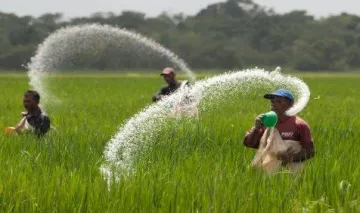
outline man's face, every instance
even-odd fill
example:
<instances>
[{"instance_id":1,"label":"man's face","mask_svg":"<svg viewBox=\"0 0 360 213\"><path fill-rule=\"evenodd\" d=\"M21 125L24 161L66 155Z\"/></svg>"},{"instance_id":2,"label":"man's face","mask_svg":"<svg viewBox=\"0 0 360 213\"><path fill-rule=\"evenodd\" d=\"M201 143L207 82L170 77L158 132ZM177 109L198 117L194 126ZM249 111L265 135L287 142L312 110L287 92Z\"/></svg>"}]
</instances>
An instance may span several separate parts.
<instances>
[{"instance_id":1,"label":"man's face","mask_svg":"<svg viewBox=\"0 0 360 213\"><path fill-rule=\"evenodd\" d=\"M169 84L170 84L174 83L175 77L174 79L174 74L170 73L172 74L167 74L163 75L164 80Z\"/></svg>"},{"instance_id":2,"label":"man's face","mask_svg":"<svg viewBox=\"0 0 360 213\"><path fill-rule=\"evenodd\" d=\"M285 113L291 106L292 108L293 103L287 99L283 97L275 96L273 96L270 101L271 101L271 110L277 113L277 115L281 115Z\"/></svg>"},{"instance_id":3,"label":"man's face","mask_svg":"<svg viewBox=\"0 0 360 213\"><path fill-rule=\"evenodd\" d=\"M24 108L28 111L29 111L33 110L37 108L38 104L35 100L34 102L32 95L25 95L23 101Z\"/></svg>"}]
</instances>

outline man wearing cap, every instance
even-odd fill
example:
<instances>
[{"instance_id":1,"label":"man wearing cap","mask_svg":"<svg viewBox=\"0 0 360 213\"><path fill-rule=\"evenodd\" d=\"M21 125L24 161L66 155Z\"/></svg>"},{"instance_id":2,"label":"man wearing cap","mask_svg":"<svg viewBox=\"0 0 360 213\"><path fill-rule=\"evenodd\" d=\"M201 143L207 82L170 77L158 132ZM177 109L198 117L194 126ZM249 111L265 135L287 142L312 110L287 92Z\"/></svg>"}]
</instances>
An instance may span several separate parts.
<instances>
[{"instance_id":1,"label":"man wearing cap","mask_svg":"<svg viewBox=\"0 0 360 213\"><path fill-rule=\"evenodd\" d=\"M293 106L294 102L294 98L293 94L289 91L284 89L279 89L274 92L264 95L264 98L271 100L271 110L275 112L278 117L278 121L275 127L278 131L284 141L287 140L298 141L302 147L301 151L294 154L291 150L278 154L277 158L283 162L283 166L289 163L293 163L302 162L311 158L315 155L314 145L312 139L309 124L301 118L297 116L289 116L284 113ZM243 142L246 147L257 149L259 148L260 141L266 129L266 127L262 124L261 119L261 114L255 120L255 124L250 131L247 132Z\"/></svg>"},{"instance_id":2,"label":"man wearing cap","mask_svg":"<svg viewBox=\"0 0 360 213\"><path fill-rule=\"evenodd\" d=\"M163 77L165 81L168 85L161 88L159 92L155 95L152 97L153 102L156 102L162 99L162 98L171 94L181 87L181 86L185 85L189 86L189 82L187 81L177 81L176 79L176 75L174 69L169 67L166 67L161 73L160 75L163 76Z\"/></svg>"}]
</instances>

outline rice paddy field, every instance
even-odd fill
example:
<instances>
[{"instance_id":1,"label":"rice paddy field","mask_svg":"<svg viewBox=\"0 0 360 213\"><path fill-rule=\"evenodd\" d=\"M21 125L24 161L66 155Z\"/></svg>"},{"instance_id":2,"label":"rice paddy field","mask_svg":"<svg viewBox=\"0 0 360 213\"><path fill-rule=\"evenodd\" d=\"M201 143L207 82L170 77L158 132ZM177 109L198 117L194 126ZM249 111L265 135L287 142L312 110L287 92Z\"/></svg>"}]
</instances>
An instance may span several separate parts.
<instances>
[{"instance_id":1,"label":"rice paddy field","mask_svg":"<svg viewBox=\"0 0 360 213\"><path fill-rule=\"evenodd\" d=\"M272 177L265 176L262 172L251 169L249 166L256 150L243 147L243 138L247 130L251 128L257 115L269 111L269 102L261 97L265 91L261 89L254 90L251 94L225 97L201 113L198 120L173 120L162 127L148 148L143 148L137 157L134 175L121 177L119 182L109 185L100 170L104 160L103 154L106 144L124 122L145 107L151 104L151 96L165 83L158 75L92 74L64 74L52 77L50 81L51 89L61 100L61 104L52 104L46 109L56 130L52 130L45 138L41 139L26 135L18 136L10 136L0 132L0 212L266 212L360 212L360 172L359 155L360 121L359 117L360 95L360 75L352 74L347 75L317 74L296 74L309 85L311 97L307 106L299 115L310 124L316 151L315 157L307 162L305 172L296 176L283 171ZM0 108L0 126L3 128L17 123L23 110L22 99L24 91L28 89L28 78L22 74L2 74L0 78L1 103ZM207 74L202 74L199 78L204 78Z\"/></svg>"}]
</instances>

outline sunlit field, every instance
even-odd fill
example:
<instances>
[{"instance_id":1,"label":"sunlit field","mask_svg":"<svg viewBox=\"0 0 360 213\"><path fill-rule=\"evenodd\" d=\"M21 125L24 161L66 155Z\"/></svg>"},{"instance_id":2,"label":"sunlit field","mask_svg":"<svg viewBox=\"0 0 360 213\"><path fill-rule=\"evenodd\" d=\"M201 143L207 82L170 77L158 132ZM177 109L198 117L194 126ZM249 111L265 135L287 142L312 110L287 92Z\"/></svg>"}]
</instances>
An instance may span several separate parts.
<instances>
[{"instance_id":1,"label":"sunlit field","mask_svg":"<svg viewBox=\"0 0 360 213\"><path fill-rule=\"evenodd\" d=\"M62 102L49 105L46 110L50 117L54 128L42 140L29 136L10 136L0 133L0 160L1 164L0 177L0 212L7 212L328 212L360 212L360 176L359 155L360 121L359 117L360 95L360 75L303 74L297 75L307 83L311 91L311 97L307 106L299 115L310 124L317 155L306 163L306 168L303 174L295 176L284 171L272 177L267 177L261 172L253 170L248 167L255 154L255 150L243 147L243 138L247 130L251 128L257 115L269 110L268 100L262 98L263 90L235 98L225 98L208 110L200 113L199 119L170 122L161 128L150 148L142 150L137 159L134 175L122 178L120 182L108 186L99 168L104 162L103 153L107 143L123 123L151 103L151 97L165 82L156 74L104 74L94 73L89 75L81 74L63 74L53 77L50 81L51 90ZM19 120L22 110L22 99L24 91L28 89L28 78L22 74L2 74L0 78L0 87L2 102L0 106L0 124L2 128L16 124ZM202 72L199 78L215 74L210 72Z\"/></svg>"}]
</instances>

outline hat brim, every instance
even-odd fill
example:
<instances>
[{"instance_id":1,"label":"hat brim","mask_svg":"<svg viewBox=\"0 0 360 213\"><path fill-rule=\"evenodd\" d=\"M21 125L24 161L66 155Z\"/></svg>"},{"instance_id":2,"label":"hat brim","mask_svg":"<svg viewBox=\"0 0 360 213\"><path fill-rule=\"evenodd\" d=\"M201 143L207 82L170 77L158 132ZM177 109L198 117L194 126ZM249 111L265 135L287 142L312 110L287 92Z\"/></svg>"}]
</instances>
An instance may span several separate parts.
<instances>
[{"instance_id":1,"label":"hat brim","mask_svg":"<svg viewBox=\"0 0 360 213\"><path fill-rule=\"evenodd\" d=\"M160 76L168 75L175 74L172 72L168 73L161 73Z\"/></svg>"},{"instance_id":2,"label":"hat brim","mask_svg":"<svg viewBox=\"0 0 360 213\"><path fill-rule=\"evenodd\" d=\"M269 94L265 94L264 97L266 99L271 99L275 97L285 97L274 93L267 93Z\"/></svg>"},{"instance_id":3,"label":"hat brim","mask_svg":"<svg viewBox=\"0 0 360 213\"><path fill-rule=\"evenodd\" d=\"M264 97L266 99L271 99L275 97L282 97L290 101L295 101L293 100L292 100L285 96L274 93L267 93L269 94L265 94Z\"/></svg>"}]
</instances>

